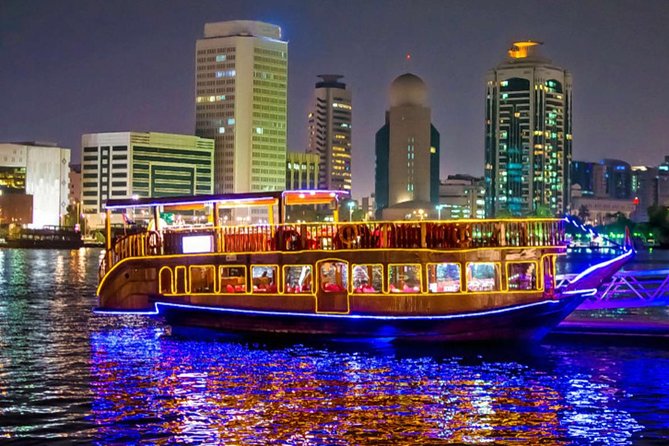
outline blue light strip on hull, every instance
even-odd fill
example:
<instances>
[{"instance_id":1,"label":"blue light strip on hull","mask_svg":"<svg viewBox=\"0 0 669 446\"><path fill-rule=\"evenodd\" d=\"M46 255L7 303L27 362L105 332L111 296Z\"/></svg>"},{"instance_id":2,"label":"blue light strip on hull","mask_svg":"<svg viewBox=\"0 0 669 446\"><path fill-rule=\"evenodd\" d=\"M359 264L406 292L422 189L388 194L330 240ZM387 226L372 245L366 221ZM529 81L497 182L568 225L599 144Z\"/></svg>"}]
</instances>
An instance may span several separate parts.
<instances>
[{"instance_id":1,"label":"blue light strip on hull","mask_svg":"<svg viewBox=\"0 0 669 446\"><path fill-rule=\"evenodd\" d=\"M588 275L599 269L604 268L618 261L625 259L625 258L634 254L634 249L630 249L625 253L619 256L609 260L592 266L588 268L579 274L573 279L568 283L574 284Z\"/></svg>"},{"instance_id":2,"label":"blue light strip on hull","mask_svg":"<svg viewBox=\"0 0 669 446\"><path fill-rule=\"evenodd\" d=\"M206 311L216 313L241 314L254 316L291 317L300 317L334 319L377 320L417 321L424 320L447 320L471 318L502 314L545 305L552 305L559 304L561 300L546 300L532 303L492 310L470 313L446 315L422 316L397 316L328 314L251 310L205 306L160 302L154 303L154 310L140 311L126 311L94 310L95 314L114 315L160 315L160 307L188 310ZM597 289L589 289L585 290L574 290L564 293L571 295L581 294L587 297L596 294Z\"/></svg>"}]
</instances>

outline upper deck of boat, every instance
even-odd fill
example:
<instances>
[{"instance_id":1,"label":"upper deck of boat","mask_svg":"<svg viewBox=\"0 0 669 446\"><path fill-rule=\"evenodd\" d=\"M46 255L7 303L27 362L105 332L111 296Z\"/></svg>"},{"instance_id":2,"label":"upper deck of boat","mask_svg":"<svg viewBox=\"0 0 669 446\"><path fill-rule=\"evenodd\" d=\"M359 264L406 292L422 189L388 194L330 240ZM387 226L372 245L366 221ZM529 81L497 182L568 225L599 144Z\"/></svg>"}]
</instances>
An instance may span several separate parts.
<instances>
[{"instance_id":1,"label":"upper deck of boat","mask_svg":"<svg viewBox=\"0 0 669 446\"><path fill-rule=\"evenodd\" d=\"M153 221L159 221L159 227L147 228L142 232L112 239L108 228L107 254L101 266L101 276L119 261L131 257L157 257L171 255L196 255L204 253L230 254L311 251L422 249L453 251L481 248L496 249L543 248L559 252L565 249L565 221L561 219L530 218L522 219L473 219L467 220L338 222L338 191L293 191L175 198L128 200L111 200L107 203L108 221L112 211L130 208L147 207L152 209ZM295 204L324 204L331 200L334 204L334 222L284 223L285 206ZM203 204L208 205L213 213L211 220L219 224L167 225L160 218L160 210L170 207L182 209ZM218 209L225 207L244 207L249 206L267 206L270 223L258 225L222 225ZM279 224L273 224L273 212L277 208Z\"/></svg>"},{"instance_id":2,"label":"upper deck of boat","mask_svg":"<svg viewBox=\"0 0 669 446\"><path fill-rule=\"evenodd\" d=\"M151 257L173 255L195 255L203 253L214 253L227 254L314 251L413 249L425 249L453 251L481 248L497 249L550 248L560 251L567 249L564 234L564 220L554 219L495 220L415 221L381 222L307 223L272 225L228 226L199 225L167 226L158 231L147 231L115 239L103 270L128 257Z\"/></svg>"}]
</instances>

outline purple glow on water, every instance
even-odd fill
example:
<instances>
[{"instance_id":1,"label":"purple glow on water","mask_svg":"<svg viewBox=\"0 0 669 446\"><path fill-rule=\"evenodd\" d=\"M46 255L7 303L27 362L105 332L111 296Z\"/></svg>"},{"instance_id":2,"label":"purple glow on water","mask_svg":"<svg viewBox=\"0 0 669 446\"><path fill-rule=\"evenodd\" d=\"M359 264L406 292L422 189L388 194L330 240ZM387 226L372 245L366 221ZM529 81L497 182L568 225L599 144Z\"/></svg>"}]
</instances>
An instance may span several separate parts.
<instances>
[{"instance_id":1,"label":"purple glow on water","mask_svg":"<svg viewBox=\"0 0 669 446\"><path fill-rule=\"evenodd\" d=\"M18 444L41 444L51 441L108 444L130 443L251 444L411 444L457 443L535 444L539 438L546 444L663 444L669 440L669 350L650 345L584 344L581 338L572 342L544 344L526 348L418 346L397 347L385 342L276 343L247 339L202 337L200 332L187 336L169 335L159 322L140 316L109 317L92 315L99 250L75 251L28 251L0 250L0 439Z\"/></svg>"}]
</instances>

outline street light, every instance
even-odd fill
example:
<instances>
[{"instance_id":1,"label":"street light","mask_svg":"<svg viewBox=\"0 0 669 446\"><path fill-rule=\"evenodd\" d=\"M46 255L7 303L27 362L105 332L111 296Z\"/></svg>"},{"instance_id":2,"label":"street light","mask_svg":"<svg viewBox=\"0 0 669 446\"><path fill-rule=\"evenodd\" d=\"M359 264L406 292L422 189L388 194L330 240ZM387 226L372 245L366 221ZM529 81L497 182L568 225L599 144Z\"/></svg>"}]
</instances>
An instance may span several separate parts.
<instances>
[{"instance_id":1,"label":"street light","mask_svg":"<svg viewBox=\"0 0 669 446\"><path fill-rule=\"evenodd\" d=\"M349 211L349 222L353 221L352 220L352 217L353 209L355 205L355 202L351 201L348 203Z\"/></svg>"},{"instance_id":2,"label":"street light","mask_svg":"<svg viewBox=\"0 0 669 446\"><path fill-rule=\"evenodd\" d=\"M436 208L438 212L438 220L441 220L441 211L443 207L443 205L437 205Z\"/></svg>"},{"instance_id":3,"label":"street light","mask_svg":"<svg viewBox=\"0 0 669 446\"><path fill-rule=\"evenodd\" d=\"M424 217L425 211L423 209L419 209L418 212L420 221L421 220L422 221Z\"/></svg>"}]
</instances>

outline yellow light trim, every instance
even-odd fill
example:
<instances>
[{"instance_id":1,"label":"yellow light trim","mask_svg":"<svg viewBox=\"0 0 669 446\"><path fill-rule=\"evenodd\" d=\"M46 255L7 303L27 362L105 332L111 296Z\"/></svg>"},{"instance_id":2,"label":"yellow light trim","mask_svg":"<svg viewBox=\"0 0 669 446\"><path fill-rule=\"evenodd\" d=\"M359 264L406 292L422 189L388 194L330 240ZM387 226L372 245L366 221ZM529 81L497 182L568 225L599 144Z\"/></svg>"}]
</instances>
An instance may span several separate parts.
<instances>
[{"instance_id":1,"label":"yellow light trim","mask_svg":"<svg viewBox=\"0 0 669 446\"><path fill-rule=\"evenodd\" d=\"M436 263L430 262L426 263L426 274L427 290L427 294L434 296L435 295L454 295L463 294L463 282L464 284L463 275L463 270L461 262L454 261L446 262L442 262ZM459 274L459 290L452 292L445 291L439 292L431 292L429 288L429 266L447 265L445 264L454 264L458 266ZM436 268L435 270L435 280L436 278Z\"/></svg>"},{"instance_id":2,"label":"yellow light trim","mask_svg":"<svg viewBox=\"0 0 669 446\"><path fill-rule=\"evenodd\" d=\"M265 264L259 263L255 263L250 266L251 275L250 273L250 288L251 294L257 295L284 294L280 286L281 280L280 273L281 269L279 264L271 263ZM275 273L274 282L277 288L277 292L259 292L255 291L253 281L253 269L256 267L274 267Z\"/></svg>"},{"instance_id":3,"label":"yellow light trim","mask_svg":"<svg viewBox=\"0 0 669 446\"><path fill-rule=\"evenodd\" d=\"M551 258L552 268L551 281L552 279L553 291L556 287L557 267L557 259L558 255L566 255L566 251L565 253L548 253L544 254L540 257L542 276L541 274L542 284L542 288L545 292L546 286L544 281L545 277L544 266L544 258Z\"/></svg>"},{"instance_id":4,"label":"yellow light trim","mask_svg":"<svg viewBox=\"0 0 669 446\"><path fill-rule=\"evenodd\" d=\"M464 294L486 294L505 293L503 294L511 293L503 286L505 285L502 274L503 274L503 270L501 266L502 262L498 261L480 261L472 262L470 261L465 263L465 281ZM496 271L499 275L499 290L483 291L469 291L469 281L467 277L467 273L470 264L494 264L496 267Z\"/></svg>"},{"instance_id":5,"label":"yellow light trim","mask_svg":"<svg viewBox=\"0 0 669 446\"><path fill-rule=\"evenodd\" d=\"M175 287L174 280L175 276L173 271L172 270L169 266L164 266L160 268L158 278L158 289L160 294L167 295L173 295L174 293ZM162 274L163 270L168 270L170 273L170 280L169 293L162 293L163 288L162 285Z\"/></svg>"},{"instance_id":6,"label":"yellow light trim","mask_svg":"<svg viewBox=\"0 0 669 446\"><path fill-rule=\"evenodd\" d=\"M315 313L336 314L350 314L350 295L348 292L348 283L345 288L346 292L346 298L347 310L344 312L318 311L319 295L326 293L320 288L320 267L322 263L331 263L335 262L340 263L345 263L347 270L347 280L350 281L351 275L349 262L340 258L327 258L316 261L315 266L314 283L316 295Z\"/></svg>"},{"instance_id":7,"label":"yellow light trim","mask_svg":"<svg viewBox=\"0 0 669 446\"><path fill-rule=\"evenodd\" d=\"M506 287L508 293L525 293L542 292L544 291L542 275L543 271L538 260L514 260L512 261L506 261ZM535 264L536 278L535 282L537 287L536 289L528 290L510 290L509 288L510 266L513 264L527 264L531 263Z\"/></svg>"},{"instance_id":8,"label":"yellow light trim","mask_svg":"<svg viewBox=\"0 0 669 446\"><path fill-rule=\"evenodd\" d=\"M244 292L238 293L239 292L232 293L235 295L247 295L251 294L251 290L250 290L248 285L249 281L248 269L246 265L242 264L218 264L218 270L217 283L219 288L218 289L218 294L231 294L227 292L223 292L222 288L222 284L220 283L223 269L226 268L242 268L244 272Z\"/></svg>"},{"instance_id":9,"label":"yellow light trim","mask_svg":"<svg viewBox=\"0 0 669 446\"><path fill-rule=\"evenodd\" d=\"M385 276L384 278L385 273L385 269L383 263L369 263L357 264L353 263L355 264L351 264L351 274L349 278L349 293L356 295L377 295L377 293L355 293L353 285L353 270L358 266L362 266L366 267L371 266L381 266L381 283L382 287L381 294L386 294L387 292L385 285L386 285ZM372 279L370 277L370 282Z\"/></svg>"},{"instance_id":10,"label":"yellow light trim","mask_svg":"<svg viewBox=\"0 0 669 446\"><path fill-rule=\"evenodd\" d=\"M184 294L184 295L189 293L189 288L188 277L187 273L186 266L182 265L175 266L174 287L174 295L180 295ZM184 288L184 292L180 293L178 289L178 281L180 270L183 275Z\"/></svg>"},{"instance_id":11,"label":"yellow light trim","mask_svg":"<svg viewBox=\"0 0 669 446\"><path fill-rule=\"evenodd\" d=\"M424 289L422 266L422 264L418 263L408 263L404 264L392 263L387 264L387 293L394 295L427 295ZM405 292L392 293L390 290L390 267L409 267L411 266L418 266L419 281L420 285L420 289L418 292L404 293Z\"/></svg>"},{"instance_id":12,"label":"yellow light trim","mask_svg":"<svg viewBox=\"0 0 669 446\"><path fill-rule=\"evenodd\" d=\"M499 247L484 247L463 249L457 248L443 249L421 248L384 248L362 249L351 249L329 250L319 249L295 251L251 251L202 253L190 254L182 254L152 255L140 257L127 257L117 262L108 270L100 281L96 291L99 296L102 285L110 274L122 264L130 261L141 260L149 260L153 259L160 260L190 258L196 258L212 256L229 255L252 255L289 254L316 253L318 252L331 254L345 252L354 252L358 253L363 252L377 252L385 250L390 250L400 252L427 252L443 254L498 250L500 251L509 250L517 250L524 247L512 246L501 246ZM549 255L566 255L566 247L562 245L545 245L529 246L525 247L539 250L543 249L552 250L562 250L562 252L556 252Z\"/></svg>"},{"instance_id":13,"label":"yellow light trim","mask_svg":"<svg viewBox=\"0 0 669 446\"><path fill-rule=\"evenodd\" d=\"M314 288L315 276L313 270L313 264L283 264L283 270L281 288L285 295L314 295L316 291ZM290 268L292 267L308 267L310 271L312 284L310 292L294 293L289 293L285 291L286 287L285 283L287 276L286 272L286 268Z\"/></svg>"},{"instance_id":14,"label":"yellow light trim","mask_svg":"<svg viewBox=\"0 0 669 446\"><path fill-rule=\"evenodd\" d=\"M187 289L189 295L206 295L213 294L217 293L216 265L210 264L202 264L200 265L189 265L188 270L188 284ZM198 268L208 270L209 270L213 273L212 276L213 281L212 286L213 289L211 291L201 292L192 292L192 280L193 270Z\"/></svg>"}]
</instances>

